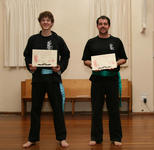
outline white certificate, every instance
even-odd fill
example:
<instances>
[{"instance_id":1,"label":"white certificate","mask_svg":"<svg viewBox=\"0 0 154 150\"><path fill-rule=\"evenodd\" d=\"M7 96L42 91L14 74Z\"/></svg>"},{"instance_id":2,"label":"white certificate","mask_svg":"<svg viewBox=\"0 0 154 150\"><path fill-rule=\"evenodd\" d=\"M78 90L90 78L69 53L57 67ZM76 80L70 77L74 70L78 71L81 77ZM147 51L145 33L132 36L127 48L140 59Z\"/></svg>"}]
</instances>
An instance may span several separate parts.
<instances>
[{"instance_id":1,"label":"white certificate","mask_svg":"<svg viewBox=\"0 0 154 150\"><path fill-rule=\"evenodd\" d=\"M110 54L108 54L93 56L91 58L92 66L92 70L99 70L110 69L118 67L117 66L116 58L114 53Z\"/></svg>"},{"instance_id":2,"label":"white certificate","mask_svg":"<svg viewBox=\"0 0 154 150\"><path fill-rule=\"evenodd\" d=\"M45 50L33 49L32 56L32 66L41 67L53 67L57 66L57 50Z\"/></svg>"}]
</instances>

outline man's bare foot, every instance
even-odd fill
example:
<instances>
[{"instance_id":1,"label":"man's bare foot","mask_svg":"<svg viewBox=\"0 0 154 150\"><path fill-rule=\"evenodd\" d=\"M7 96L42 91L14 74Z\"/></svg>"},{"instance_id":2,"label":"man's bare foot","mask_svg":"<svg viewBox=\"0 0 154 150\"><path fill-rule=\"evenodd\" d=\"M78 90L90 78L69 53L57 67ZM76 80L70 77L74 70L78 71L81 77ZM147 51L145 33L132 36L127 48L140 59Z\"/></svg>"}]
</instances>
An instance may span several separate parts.
<instances>
[{"instance_id":1,"label":"man's bare foot","mask_svg":"<svg viewBox=\"0 0 154 150\"><path fill-rule=\"evenodd\" d=\"M34 142L27 141L26 143L21 146L24 148L28 148L35 144Z\"/></svg>"},{"instance_id":2,"label":"man's bare foot","mask_svg":"<svg viewBox=\"0 0 154 150\"><path fill-rule=\"evenodd\" d=\"M113 141L113 144L116 146L121 146L122 144L122 143L117 141Z\"/></svg>"},{"instance_id":3,"label":"man's bare foot","mask_svg":"<svg viewBox=\"0 0 154 150\"><path fill-rule=\"evenodd\" d=\"M96 145L96 141L91 141L90 140L89 145L92 146Z\"/></svg>"},{"instance_id":4,"label":"man's bare foot","mask_svg":"<svg viewBox=\"0 0 154 150\"><path fill-rule=\"evenodd\" d=\"M68 147L69 145L66 140L62 140L61 142L60 140L60 145L63 147Z\"/></svg>"}]
</instances>

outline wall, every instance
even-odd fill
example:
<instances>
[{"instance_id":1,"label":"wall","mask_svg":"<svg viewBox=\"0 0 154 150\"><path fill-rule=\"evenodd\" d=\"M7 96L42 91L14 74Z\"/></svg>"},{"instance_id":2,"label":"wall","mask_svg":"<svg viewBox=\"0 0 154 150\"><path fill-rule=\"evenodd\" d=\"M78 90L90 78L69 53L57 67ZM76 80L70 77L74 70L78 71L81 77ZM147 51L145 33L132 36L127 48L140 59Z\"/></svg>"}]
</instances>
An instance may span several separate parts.
<instances>
[{"instance_id":1,"label":"wall","mask_svg":"<svg viewBox=\"0 0 154 150\"><path fill-rule=\"evenodd\" d=\"M70 48L71 54L70 62L68 68L63 75L63 78L88 78L89 76L90 71L84 66L81 60L82 55L84 47L85 44L88 38L89 8L89 1L87 0L81 1L83 0L74 1L68 0L67 3L63 0L51 0L41 0L41 11L48 10L50 10L54 15L55 19L55 23L53 29L57 33L64 38L69 48ZM0 72L1 76L0 83L0 112L19 112L21 108L20 89L20 83L21 81L26 79L27 78L31 78L31 76L25 68L4 68L3 65L3 60L4 59L0 59ZM0 27L0 54L1 58L3 58L3 25L1 22ZM3 15L3 9L2 2L6 0L1 0L0 3L0 17L2 21ZM90 110L90 106L86 103L87 104L82 104L83 108L82 106L81 108L79 103L79 109L85 108L83 109L86 110ZM66 104L66 110L70 110L71 109L70 104ZM44 109L49 109L47 104Z\"/></svg>"},{"instance_id":2,"label":"wall","mask_svg":"<svg viewBox=\"0 0 154 150\"><path fill-rule=\"evenodd\" d=\"M134 0L136 1L131 0L132 4L131 3L132 11L132 73L133 93L133 111L135 112L139 112L143 111L148 112L152 112L154 111L154 107L153 92L154 91L153 86L153 41L154 43L153 34L153 7L153 1L151 0L146 1L147 3L147 28L144 34L140 34L141 29L142 9L141 10L142 6L141 0ZM147 96L147 105L144 104L141 100L141 96L145 96L143 95Z\"/></svg>"},{"instance_id":3,"label":"wall","mask_svg":"<svg viewBox=\"0 0 154 150\"><path fill-rule=\"evenodd\" d=\"M64 38L71 52L71 56L69 65L67 70L63 73L63 78L89 78L90 74L90 70L84 66L81 60L82 55L85 44L88 39L89 29L89 0L80 0L76 1L68 0L67 1L61 0L41 0L41 11L48 10L52 11L55 17L55 23L53 29L56 32ZM133 83L133 112L140 112L143 108L145 112L149 110L141 103L140 97L143 93L147 94L148 100L148 106L150 107L150 111L153 111L153 68L152 49L152 34L151 32L153 15L152 17L152 0L148 0L148 23L147 30L145 35L140 34L140 27L141 11L140 13L141 0L132 0L131 4L132 10L132 56L129 60L129 68L122 69L122 78L132 79ZM3 25L1 22L0 27L0 76L1 74L0 83L0 112L20 112L21 105L20 92L20 82L27 78L32 78L25 68L3 68ZM84 111L90 110L90 103L78 103L76 109ZM3 13L2 9L3 7L1 2L5 0L0 0L0 19L3 20ZM69 111L71 109L70 104L66 104L66 111ZM45 104L44 110L48 110L49 106ZM142 71L144 67L144 72Z\"/></svg>"}]
</instances>

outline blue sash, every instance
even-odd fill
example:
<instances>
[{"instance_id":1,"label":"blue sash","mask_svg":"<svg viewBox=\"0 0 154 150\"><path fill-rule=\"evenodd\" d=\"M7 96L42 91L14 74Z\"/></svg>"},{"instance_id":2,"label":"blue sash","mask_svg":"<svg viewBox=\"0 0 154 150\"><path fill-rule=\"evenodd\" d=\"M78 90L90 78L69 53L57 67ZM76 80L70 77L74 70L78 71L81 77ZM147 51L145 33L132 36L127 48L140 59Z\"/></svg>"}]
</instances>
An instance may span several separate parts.
<instances>
[{"instance_id":1,"label":"blue sash","mask_svg":"<svg viewBox=\"0 0 154 150\"><path fill-rule=\"evenodd\" d=\"M64 113L64 111L65 97L65 95L64 88L62 84L63 83L59 83L61 95L62 95L62 109ZM50 74L52 74L54 72L50 69L42 69L41 72L41 74L45 75Z\"/></svg>"},{"instance_id":2,"label":"blue sash","mask_svg":"<svg viewBox=\"0 0 154 150\"><path fill-rule=\"evenodd\" d=\"M48 74L52 74L54 72L50 69L42 69L41 72L41 74L45 75Z\"/></svg>"},{"instance_id":3,"label":"blue sash","mask_svg":"<svg viewBox=\"0 0 154 150\"><path fill-rule=\"evenodd\" d=\"M64 88L62 84L63 83L59 83L61 93L62 97L62 109L64 113L64 109L65 99L65 93Z\"/></svg>"}]
</instances>

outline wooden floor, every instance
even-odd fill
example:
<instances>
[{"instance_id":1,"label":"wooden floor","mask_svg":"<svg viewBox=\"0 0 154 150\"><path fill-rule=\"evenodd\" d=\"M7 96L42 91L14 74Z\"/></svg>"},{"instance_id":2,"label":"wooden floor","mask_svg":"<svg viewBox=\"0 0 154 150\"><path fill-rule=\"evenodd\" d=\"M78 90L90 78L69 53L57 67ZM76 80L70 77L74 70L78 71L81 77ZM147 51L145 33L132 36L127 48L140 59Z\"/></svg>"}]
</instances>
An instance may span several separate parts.
<instances>
[{"instance_id":1,"label":"wooden floor","mask_svg":"<svg viewBox=\"0 0 154 150\"><path fill-rule=\"evenodd\" d=\"M90 135L90 131L91 117L89 114L76 114L72 117L70 114L66 114L65 117L67 129L68 134L67 139L70 145L69 148L62 148L56 143L54 129L53 124L52 115L47 114L43 114L42 117L40 138L40 142L34 146L28 149L35 150L73 150L154 150L154 115L129 115L131 116L125 115L121 115L122 124L123 132L123 144L120 148L113 146L110 142L108 128L108 118L106 114L103 122L104 124L104 139L103 143L96 146L88 146L89 139ZM22 150L22 145L27 139L28 134L29 130L29 126L30 122L29 121L30 117L29 115L23 118L19 115L4 115L0 114L0 150Z\"/></svg>"}]
</instances>

